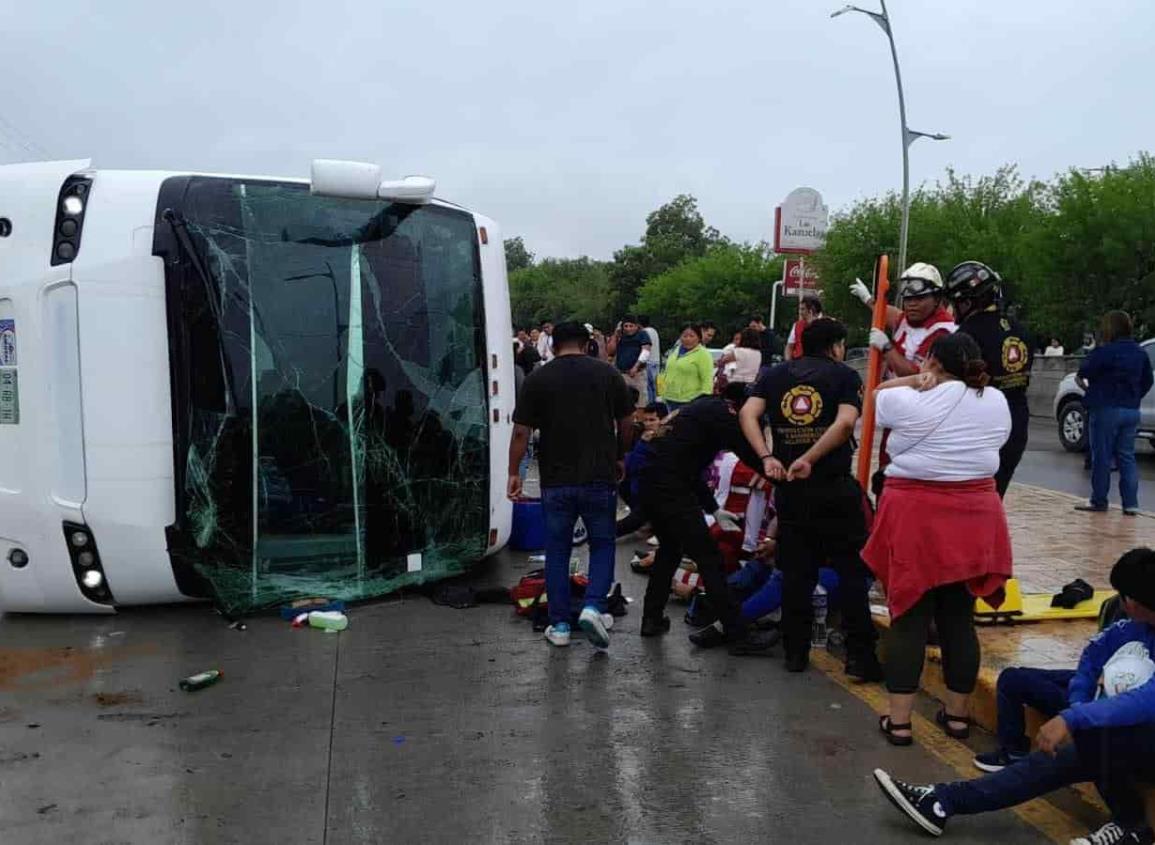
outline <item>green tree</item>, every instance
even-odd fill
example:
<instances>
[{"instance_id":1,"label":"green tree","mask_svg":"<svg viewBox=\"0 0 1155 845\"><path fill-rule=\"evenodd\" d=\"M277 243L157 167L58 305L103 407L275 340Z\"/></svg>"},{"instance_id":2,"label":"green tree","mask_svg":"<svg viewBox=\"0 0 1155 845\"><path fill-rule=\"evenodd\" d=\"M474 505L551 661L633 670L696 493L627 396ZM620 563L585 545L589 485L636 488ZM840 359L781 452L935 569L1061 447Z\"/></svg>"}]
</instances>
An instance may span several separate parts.
<instances>
[{"instance_id":1,"label":"green tree","mask_svg":"<svg viewBox=\"0 0 1155 845\"><path fill-rule=\"evenodd\" d=\"M688 259L703 256L712 245L726 242L715 228L707 226L697 207L697 200L689 195L679 195L647 216L645 233L639 245L628 245L615 252L610 271L614 311L619 317L634 307L641 289L647 280L661 274Z\"/></svg>"},{"instance_id":2,"label":"green tree","mask_svg":"<svg viewBox=\"0 0 1155 845\"><path fill-rule=\"evenodd\" d=\"M719 326L719 341L729 342L729 333L744 327L751 313L766 312L773 284L782 277L783 257L774 255L767 244L747 245L726 242L714 244L703 256L690 258L645 282L639 293L638 310L651 316L662 337L672 339L680 326L686 322L711 320Z\"/></svg>"},{"instance_id":3,"label":"green tree","mask_svg":"<svg viewBox=\"0 0 1155 845\"><path fill-rule=\"evenodd\" d=\"M933 263L944 276L958 262L970 259L982 261L995 268L1007 282L1009 300L1017 302L1027 270L1021 248L1025 238L1039 226L1045 214L1045 185L1024 181L1013 167L1000 168L994 175L975 179L948 171L944 182L917 190L911 200L908 261ZM886 253L895 262L902 209L899 197L892 192L880 198L863 200L834 218L828 231L825 247L813 257L820 274L827 312L844 319L852 329L852 342L862 342L869 322L869 311L849 295L847 288L856 276L871 284L876 256ZM893 285L904 269L891 265L889 275Z\"/></svg>"},{"instance_id":4,"label":"green tree","mask_svg":"<svg viewBox=\"0 0 1155 845\"><path fill-rule=\"evenodd\" d=\"M504 241L504 246L507 269L509 273L533 266L535 255L527 249L521 236L517 236Z\"/></svg>"},{"instance_id":5,"label":"green tree","mask_svg":"<svg viewBox=\"0 0 1155 845\"><path fill-rule=\"evenodd\" d=\"M1046 214L1022 240L1020 252L1026 270L1022 292L1030 318L1041 333L1060 337L1069 347L1077 344L1084 331L1096 331L1101 314L1110 309L1125 309L1135 318L1137 336L1145 337L1155 331L1155 158L1143 152L1126 167L1109 167L1096 176L1075 169L1055 180L1045 194Z\"/></svg>"},{"instance_id":6,"label":"green tree","mask_svg":"<svg viewBox=\"0 0 1155 845\"><path fill-rule=\"evenodd\" d=\"M611 293L606 263L584 257L577 259L545 259L529 267L511 272L509 279L514 327L530 327L548 319L557 322L565 320L588 322L604 330L612 327Z\"/></svg>"}]
</instances>

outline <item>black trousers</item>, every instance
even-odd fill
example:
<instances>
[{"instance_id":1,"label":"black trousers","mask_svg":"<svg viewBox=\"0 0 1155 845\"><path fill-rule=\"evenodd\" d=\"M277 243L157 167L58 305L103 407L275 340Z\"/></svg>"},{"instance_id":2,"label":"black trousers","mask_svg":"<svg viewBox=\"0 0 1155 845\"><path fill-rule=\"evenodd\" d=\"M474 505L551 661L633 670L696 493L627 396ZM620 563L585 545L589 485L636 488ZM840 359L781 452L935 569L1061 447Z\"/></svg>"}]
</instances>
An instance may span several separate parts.
<instances>
[{"instance_id":1,"label":"black trousers","mask_svg":"<svg viewBox=\"0 0 1155 845\"><path fill-rule=\"evenodd\" d=\"M659 546L645 595L643 614L646 619L661 619L667 603L673 577L684 555L695 561L711 606L721 621L727 634L737 637L744 635L745 625L741 622L739 608L729 594L722 556L705 523L703 512L697 498L687 486L668 483L646 485L641 492L642 510L659 540Z\"/></svg>"},{"instance_id":2,"label":"black trousers","mask_svg":"<svg viewBox=\"0 0 1155 845\"><path fill-rule=\"evenodd\" d=\"M1010 436L1000 451L1000 464L995 476L996 486L1000 497L1004 496L1027 446L1029 431L1029 410L1025 400L1021 403L1015 402L1010 405L1012 424Z\"/></svg>"},{"instance_id":3,"label":"black trousers","mask_svg":"<svg viewBox=\"0 0 1155 845\"><path fill-rule=\"evenodd\" d=\"M808 654L812 638L813 609L812 598L820 567L828 566L836 570L840 578L838 607L846 637L848 658L854 660L874 660L877 637L870 614L868 596L869 573L859 554L866 538L863 492L856 480L848 475L835 478L791 482L775 488L775 499L779 526L776 564L783 574L782 635L787 658Z\"/></svg>"},{"instance_id":4,"label":"black trousers","mask_svg":"<svg viewBox=\"0 0 1155 845\"><path fill-rule=\"evenodd\" d=\"M981 654L973 618L974 600L965 583L952 583L933 588L922 596L916 604L900 617L893 619L885 641L886 658L885 667L887 691L896 694L914 694L919 688L931 622L935 624L941 645L944 675L947 689L958 694L969 695L974 691L980 668Z\"/></svg>"}]
</instances>

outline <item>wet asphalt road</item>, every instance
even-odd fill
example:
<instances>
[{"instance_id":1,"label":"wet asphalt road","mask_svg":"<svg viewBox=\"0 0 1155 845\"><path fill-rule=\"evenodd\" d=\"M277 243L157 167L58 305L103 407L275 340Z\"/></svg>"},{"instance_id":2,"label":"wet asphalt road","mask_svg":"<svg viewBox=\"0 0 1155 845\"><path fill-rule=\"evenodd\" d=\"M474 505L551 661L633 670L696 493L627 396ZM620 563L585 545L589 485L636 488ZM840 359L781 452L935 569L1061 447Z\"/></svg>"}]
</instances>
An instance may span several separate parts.
<instances>
[{"instance_id":1,"label":"wet asphalt road","mask_svg":"<svg viewBox=\"0 0 1155 845\"><path fill-rule=\"evenodd\" d=\"M111 618L0 616L0 843L492 843L572 843L919 842L925 838L880 798L869 772L880 765L912 780L949 779L956 774L922 748L892 749L877 736L872 710L815 669L803 676L787 675L778 657L739 659L690 647L677 605L673 633L658 642L637 637L637 604L618 626L610 654L597 657L583 641L566 650L551 649L505 606L455 611L414 596L354 607L349 630L339 635L292 629L275 617L252 618L246 632L232 631L204 605L132 611ZM1018 480L1082 495L1088 482L1080 457L1060 450L1052 422L1036 419ZM1045 842L1045 838L1010 813L954 821L948 836L954 842ZM506 552L479 572L477 582L510 584L531 567L524 554ZM213 667L225 670L222 683L193 695L177 689L179 677ZM1143 504L1155 507L1155 451L1140 446ZM645 582L625 565L631 545L620 546L618 572L628 594L640 598Z\"/></svg>"},{"instance_id":2,"label":"wet asphalt road","mask_svg":"<svg viewBox=\"0 0 1155 845\"><path fill-rule=\"evenodd\" d=\"M1083 497L1090 497L1090 473L1083 468L1084 455L1068 453L1059 444L1056 421L1035 416L1031 424L1027 450L1013 480L1064 492ZM1140 475L1139 499L1141 509L1155 512L1155 450L1147 442L1140 440L1135 446ZM1119 506L1121 502L1118 491L1118 474L1113 474L1110 500L1112 505Z\"/></svg>"},{"instance_id":3,"label":"wet asphalt road","mask_svg":"<svg viewBox=\"0 0 1155 845\"><path fill-rule=\"evenodd\" d=\"M582 641L563 651L550 648L505 606L455 610L410 597L353 608L350 628L339 635L293 629L275 617L254 618L245 632L232 631L205 606L132 611L111 618L6 616L0 620L0 835L1 843L574 843L919 842L924 837L882 800L869 774L879 764L917 781L951 778L953 773L922 748L890 749L877 734L871 709L817 670L788 676L778 658L740 658L692 649L677 606L673 633L660 641L639 639L637 604L616 630L610 654L598 656ZM1045 842L1041 835L1008 812L953 824L955 842ZM524 554L506 553L479 575L482 581L509 583L531 567ZM220 684L192 695L176 688L179 677L214 666L225 671ZM621 545L619 574L631 596L640 597L645 582L623 564L629 548Z\"/></svg>"}]
</instances>

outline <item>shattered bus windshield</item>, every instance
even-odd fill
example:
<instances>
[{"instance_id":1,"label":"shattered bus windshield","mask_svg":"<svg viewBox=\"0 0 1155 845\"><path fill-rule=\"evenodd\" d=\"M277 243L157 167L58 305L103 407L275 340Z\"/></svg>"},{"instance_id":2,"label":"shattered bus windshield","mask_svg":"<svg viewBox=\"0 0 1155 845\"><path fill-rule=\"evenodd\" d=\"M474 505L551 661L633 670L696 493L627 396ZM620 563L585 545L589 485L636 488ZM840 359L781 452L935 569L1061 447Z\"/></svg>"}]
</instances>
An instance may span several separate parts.
<instances>
[{"instance_id":1,"label":"shattered bus windshield","mask_svg":"<svg viewBox=\"0 0 1155 845\"><path fill-rule=\"evenodd\" d=\"M384 594L400 586L460 572L484 555L488 526L488 464L481 278L475 226L469 213L437 206L415 206L311 196L304 185L191 177L161 193L184 229L186 249L168 248L167 282L176 438L177 518L169 539L176 575L183 583L206 582L221 606L236 612L299 597L360 598Z\"/></svg>"}]
</instances>

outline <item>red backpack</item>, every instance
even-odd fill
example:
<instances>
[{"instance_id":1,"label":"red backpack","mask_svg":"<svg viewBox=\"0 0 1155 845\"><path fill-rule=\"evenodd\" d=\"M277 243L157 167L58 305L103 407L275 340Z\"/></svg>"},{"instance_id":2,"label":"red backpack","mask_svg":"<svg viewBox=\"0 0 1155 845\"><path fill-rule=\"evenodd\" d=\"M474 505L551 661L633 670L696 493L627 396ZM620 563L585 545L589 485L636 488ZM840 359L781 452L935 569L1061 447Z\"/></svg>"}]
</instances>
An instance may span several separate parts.
<instances>
[{"instance_id":1,"label":"red backpack","mask_svg":"<svg viewBox=\"0 0 1155 845\"><path fill-rule=\"evenodd\" d=\"M517 615L525 617L532 617L538 608L544 609L548 606L544 570L538 569L531 572L522 577L516 585L510 589L510 595ZM574 573L571 577L571 585L581 589L573 591L577 595L584 596L588 581L587 575Z\"/></svg>"}]
</instances>

